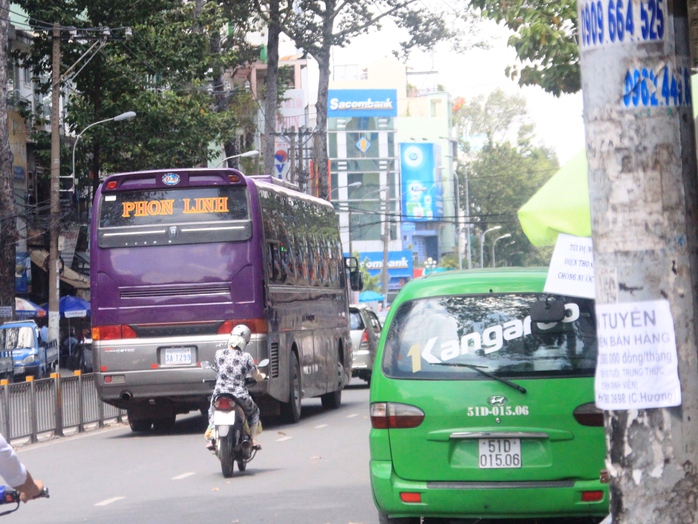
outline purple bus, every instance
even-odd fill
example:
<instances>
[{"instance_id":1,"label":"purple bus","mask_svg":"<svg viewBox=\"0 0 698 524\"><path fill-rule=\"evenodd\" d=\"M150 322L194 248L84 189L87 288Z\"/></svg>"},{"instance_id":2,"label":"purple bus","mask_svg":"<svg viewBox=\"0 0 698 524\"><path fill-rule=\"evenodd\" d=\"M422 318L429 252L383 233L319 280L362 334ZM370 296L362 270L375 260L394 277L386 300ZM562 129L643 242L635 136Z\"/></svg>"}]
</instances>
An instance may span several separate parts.
<instances>
[{"instance_id":1,"label":"purple bus","mask_svg":"<svg viewBox=\"0 0 698 524\"><path fill-rule=\"evenodd\" d=\"M203 382L213 371L201 367L201 361L212 361L216 350L225 347L232 328L242 322L254 332L248 349L257 361L269 357L268 380L251 388L264 415L281 415L287 422L299 421L302 397L320 397L325 408L339 407L342 389L350 381L352 357L348 316L349 286L361 288L360 275L354 265L347 278L347 263L342 254L337 218L330 203L299 192L297 188L268 176L246 176L234 169L199 169L148 170L107 176L96 193L92 217L90 263L94 368L101 399L127 411L132 431L171 428L177 414L208 409L212 385Z\"/></svg>"}]
</instances>

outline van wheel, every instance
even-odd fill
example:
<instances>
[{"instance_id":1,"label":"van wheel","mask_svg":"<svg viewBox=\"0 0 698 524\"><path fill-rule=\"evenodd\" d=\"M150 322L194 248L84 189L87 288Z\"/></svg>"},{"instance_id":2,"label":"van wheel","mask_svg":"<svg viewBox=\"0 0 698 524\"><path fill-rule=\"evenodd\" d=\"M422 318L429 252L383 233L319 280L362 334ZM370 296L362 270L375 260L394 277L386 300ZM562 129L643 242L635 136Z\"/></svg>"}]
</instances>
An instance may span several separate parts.
<instances>
[{"instance_id":1,"label":"van wheel","mask_svg":"<svg viewBox=\"0 0 698 524\"><path fill-rule=\"evenodd\" d=\"M296 424L300 420L301 412L301 378L298 357L292 351L290 361L290 389L289 402L281 404L281 415L283 422Z\"/></svg>"},{"instance_id":2,"label":"van wheel","mask_svg":"<svg viewBox=\"0 0 698 524\"><path fill-rule=\"evenodd\" d=\"M379 520L379 524L419 524L421 519L417 517L413 518L406 517L400 518L391 518L386 514L380 511L378 512Z\"/></svg>"}]
</instances>

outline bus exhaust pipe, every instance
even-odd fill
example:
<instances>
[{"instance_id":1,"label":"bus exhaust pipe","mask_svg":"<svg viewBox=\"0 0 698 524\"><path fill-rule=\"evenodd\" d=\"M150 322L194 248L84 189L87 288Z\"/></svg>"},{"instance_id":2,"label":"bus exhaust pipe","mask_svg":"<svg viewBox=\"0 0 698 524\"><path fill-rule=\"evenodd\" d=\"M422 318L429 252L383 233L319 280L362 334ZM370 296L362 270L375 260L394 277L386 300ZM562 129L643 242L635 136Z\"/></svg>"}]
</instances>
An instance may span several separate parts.
<instances>
[{"instance_id":1,"label":"bus exhaust pipe","mask_svg":"<svg viewBox=\"0 0 698 524\"><path fill-rule=\"evenodd\" d=\"M128 391L123 391L120 395L121 400L126 401L130 401L132 398L132 393Z\"/></svg>"}]
</instances>

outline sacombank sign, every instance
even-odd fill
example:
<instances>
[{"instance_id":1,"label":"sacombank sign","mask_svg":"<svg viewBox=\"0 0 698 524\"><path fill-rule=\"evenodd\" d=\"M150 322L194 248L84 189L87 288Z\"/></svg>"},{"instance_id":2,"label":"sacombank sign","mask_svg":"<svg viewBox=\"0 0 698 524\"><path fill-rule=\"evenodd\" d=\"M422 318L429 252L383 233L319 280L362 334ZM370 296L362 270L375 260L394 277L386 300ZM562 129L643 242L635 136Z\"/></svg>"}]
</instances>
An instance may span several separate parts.
<instances>
[{"instance_id":1,"label":"sacombank sign","mask_svg":"<svg viewBox=\"0 0 698 524\"><path fill-rule=\"evenodd\" d=\"M393 89L369 89L365 90L349 89L338 89L336 90L329 90L328 97L328 117L332 118L343 117L364 117L369 116L392 117L397 116L397 90Z\"/></svg>"}]
</instances>

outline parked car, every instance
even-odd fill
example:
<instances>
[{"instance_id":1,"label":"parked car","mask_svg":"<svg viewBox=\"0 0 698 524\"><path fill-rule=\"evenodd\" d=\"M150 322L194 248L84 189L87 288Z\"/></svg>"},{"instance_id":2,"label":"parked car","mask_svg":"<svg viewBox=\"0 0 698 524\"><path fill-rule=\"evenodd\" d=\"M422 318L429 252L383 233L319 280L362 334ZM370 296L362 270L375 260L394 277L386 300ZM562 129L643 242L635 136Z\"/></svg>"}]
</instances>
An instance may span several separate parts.
<instances>
[{"instance_id":1,"label":"parked car","mask_svg":"<svg viewBox=\"0 0 698 524\"><path fill-rule=\"evenodd\" d=\"M58 369L58 362L59 354L57 346L47 346L39 342L39 328L33 320L24 320L4 323L0 325L1 339L3 343L2 347L7 351L11 351L14 364L14 379L20 379L29 375L39 378L46 377L52 372Z\"/></svg>"},{"instance_id":2,"label":"parked car","mask_svg":"<svg viewBox=\"0 0 698 524\"><path fill-rule=\"evenodd\" d=\"M367 306L363 304L356 304L349 307L351 336L353 349L353 361L352 376L360 378L370 383L377 346L381 331L381 324L375 312Z\"/></svg>"},{"instance_id":3,"label":"parked car","mask_svg":"<svg viewBox=\"0 0 698 524\"><path fill-rule=\"evenodd\" d=\"M597 353L594 300L542 293L547 269L503 269L443 272L409 282L396 297L379 343L370 391L370 470L372 491L380 522L418 523L420 518L485 519L581 518L586 522L600 522L609 512L608 486L600 481L606 456L603 414L594 404L594 376Z\"/></svg>"}]
</instances>

